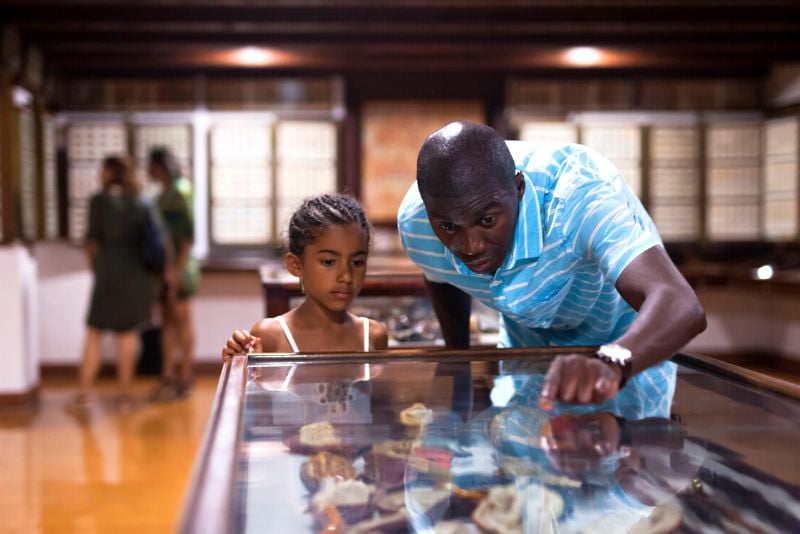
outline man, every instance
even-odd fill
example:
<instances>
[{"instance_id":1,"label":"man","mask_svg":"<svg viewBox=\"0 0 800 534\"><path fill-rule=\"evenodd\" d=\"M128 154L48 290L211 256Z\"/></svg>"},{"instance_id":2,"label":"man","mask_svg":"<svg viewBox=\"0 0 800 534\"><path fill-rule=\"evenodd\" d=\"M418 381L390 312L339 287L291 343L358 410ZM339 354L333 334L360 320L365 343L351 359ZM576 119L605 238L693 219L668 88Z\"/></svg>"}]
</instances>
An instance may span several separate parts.
<instances>
[{"instance_id":1,"label":"man","mask_svg":"<svg viewBox=\"0 0 800 534\"><path fill-rule=\"evenodd\" d=\"M417 177L397 213L401 240L411 259L422 269L448 347L469 347L468 321L472 296L501 313L501 347L601 345L597 359L567 354L555 358L545 378L540 399L542 406L549 409L554 400L579 404L598 403L611 399L628 380L666 384L665 396L674 388L675 366L665 360L706 327L705 314L694 293L667 256L653 222L613 164L592 149L579 145L539 145L503 140L492 128L468 122L454 122L435 132L424 143L418 156Z\"/></svg>"}]
</instances>

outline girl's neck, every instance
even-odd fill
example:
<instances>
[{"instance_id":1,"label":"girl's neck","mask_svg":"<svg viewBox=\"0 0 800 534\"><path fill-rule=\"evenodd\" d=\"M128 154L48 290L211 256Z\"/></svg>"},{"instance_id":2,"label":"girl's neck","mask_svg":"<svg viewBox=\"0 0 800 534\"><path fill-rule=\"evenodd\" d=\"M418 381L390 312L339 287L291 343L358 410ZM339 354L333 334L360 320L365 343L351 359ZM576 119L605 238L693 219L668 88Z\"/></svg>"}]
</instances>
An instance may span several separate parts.
<instances>
[{"instance_id":1,"label":"girl's neck","mask_svg":"<svg viewBox=\"0 0 800 534\"><path fill-rule=\"evenodd\" d=\"M340 325L349 320L349 313L346 309L342 311L332 310L321 305L313 299L306 297L304 301L295 310L295 315L303 321L307 320L316 324L330 323Z\"/></svg>"}]
</instances>

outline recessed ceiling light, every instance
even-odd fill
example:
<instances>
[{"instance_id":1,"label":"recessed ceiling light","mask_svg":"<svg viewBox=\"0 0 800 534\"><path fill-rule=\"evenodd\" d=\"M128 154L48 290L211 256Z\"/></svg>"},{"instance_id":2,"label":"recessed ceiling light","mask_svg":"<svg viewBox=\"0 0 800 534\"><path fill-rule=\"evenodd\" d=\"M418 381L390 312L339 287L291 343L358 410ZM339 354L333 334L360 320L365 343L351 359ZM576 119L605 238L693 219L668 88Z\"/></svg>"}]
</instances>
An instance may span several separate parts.
<instances>
[{"instance_id":1,"label":"recessed ceiling light","mask_svg":"<svg viewBox=\"0 0 800 534\"><path fill-rule=\"evenodd\" d=\"M236 50L234 53L234 58L238 64L249 66L261 66L269 64L272 60L274 55L270 50L264 48L252 46L248 46Z\"/></svg>"},{"instance_id":2,"label":"recessed ceiling light","mask_svg":"<svg viewBox=\"0 0 800 534\"><path fill-rule=\"evenodd\" d=\"M568 63L579 66L591 66L600 63L602 56L601 51L593 47L575 47L567 50L565 54L566 60Z\"/></svg>"}]
</instances>

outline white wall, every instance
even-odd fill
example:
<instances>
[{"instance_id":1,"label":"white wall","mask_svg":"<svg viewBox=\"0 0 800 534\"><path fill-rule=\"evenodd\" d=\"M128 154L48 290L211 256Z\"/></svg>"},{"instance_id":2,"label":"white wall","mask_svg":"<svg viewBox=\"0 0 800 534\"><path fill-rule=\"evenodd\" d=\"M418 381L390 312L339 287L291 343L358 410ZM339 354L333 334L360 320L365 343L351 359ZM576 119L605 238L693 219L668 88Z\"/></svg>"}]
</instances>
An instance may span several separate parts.
<instances>
[{"instance_id":1,"label":"white wall","mask_svg":"<svg viewBox=\"0 0 800 534\"><path fill-rule=\"evenodd\" d=\"M39 339L37 315L38 315L37 288L36 280L37 276L36 264L25 248L19 245L0 246L0 345L3 349L2 367L0 371L0 394L24 394L36 387L39 381Z\"/></svg>"},{"instance_id":2,"label":"white wall","mask_svg":"<svg viewBox=\"0 0 800 534\"><path fill-rule=\"evenodd\" d=\"M92 278L82 249L62 242L41 243L35 247L35 256L39 266L39 304L42 311L38 323L40 329L41 351L41 363L46 364L78 364L80 358L91 290ZM224 272L220 273L204 273L199 294L192 302L197 335L197 361L217 361L222 346L234 328L248 328L263 315L264 309L259 278L256 272ZM113 359L113 345L108 338L103 348L106 359Z\"/></svg>"}]
</instances>

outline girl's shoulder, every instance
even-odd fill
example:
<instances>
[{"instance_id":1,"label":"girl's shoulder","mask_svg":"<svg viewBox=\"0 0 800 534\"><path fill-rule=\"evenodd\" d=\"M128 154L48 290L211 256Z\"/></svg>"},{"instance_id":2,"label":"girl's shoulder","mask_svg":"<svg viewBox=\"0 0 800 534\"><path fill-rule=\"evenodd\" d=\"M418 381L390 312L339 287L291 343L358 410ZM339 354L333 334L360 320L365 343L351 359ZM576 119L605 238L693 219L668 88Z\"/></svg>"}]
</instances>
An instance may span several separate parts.
<instances>
[{"instance_id":1,"label":"girl's shoulder","mask_svg":"<svg viewBox=\"0 0 800 534\"><path fill-rule=\"evenodd\" d=\"M267 318L263 318L252 326L250 334L261 339L264 352L273 352L278 343L284 336L283 330L279 322L276 317L271 317Z\"/></svg>"}]
</instances>

